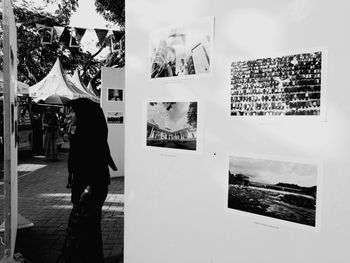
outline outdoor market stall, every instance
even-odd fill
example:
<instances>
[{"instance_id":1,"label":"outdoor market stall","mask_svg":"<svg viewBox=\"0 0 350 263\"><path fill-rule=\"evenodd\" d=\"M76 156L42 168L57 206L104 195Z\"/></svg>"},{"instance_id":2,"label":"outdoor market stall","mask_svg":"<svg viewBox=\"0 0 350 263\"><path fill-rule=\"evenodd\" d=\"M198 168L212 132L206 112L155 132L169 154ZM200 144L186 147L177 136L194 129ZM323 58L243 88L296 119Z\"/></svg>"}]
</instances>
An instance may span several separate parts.
<instances>
[{"instance_id":1,"label":"outdoor market stall","mask_svg":"<svg viewBox=\"0 0 350 263\"><path fill-rule=\"evenodd\" d=\"M17 81L17 86L18 118L18 151L31 151L33 146L33 130L31 116L31 104L32 102L29 96L29 85L23 82ZM3 74L4 73L0 72L0 92L1 94L0 101L2 107L3 95L2 97L3 91ZM3 130L0 128L1 132L0 137L1 145L3 145ZM1 110L1 118L0 122L3 127L3 113Z\"/></svg>"}]
</instances>

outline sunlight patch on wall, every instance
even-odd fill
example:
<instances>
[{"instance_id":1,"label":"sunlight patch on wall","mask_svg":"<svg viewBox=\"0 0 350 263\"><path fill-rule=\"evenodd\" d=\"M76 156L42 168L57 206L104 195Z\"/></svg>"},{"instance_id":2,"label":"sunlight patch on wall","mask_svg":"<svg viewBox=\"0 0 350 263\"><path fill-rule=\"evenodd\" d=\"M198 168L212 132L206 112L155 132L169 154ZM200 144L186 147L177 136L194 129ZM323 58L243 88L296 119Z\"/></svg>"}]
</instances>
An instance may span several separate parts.
<instances>
[{"instance_id":1,"label":"sunlight patch on wall","mask_svg":"<svg viewBox=\"0 0 350 263\"><path fill-rule=\"evenodd\" d=\"M144 63L144 60L142 60L137 56L130 54L128 54L127 61L127 66L126 64L127 70L133 71L134 73L138 72L139 73L144 71L146 67L148 70L149 66Z\"/></svg>"},{"instance_id":2,"label":"sunlight patch on wall","mask_svg":"<svg viewBox=\"0 0 350 263\"><path fill-rule=\"evenodd\" d=\"M232 43L250 55L258 55L262 53L275 51L280 49L277 47L282 45L284 38L284 34L282 31L280 23L272 14L267 13L257 10L240 9L233 12L229 17L225 24L227 27L225 31L227 36Z\"/></svg>"},{"instance_id":3,"label":"sunlight patch on wall","mask_svg":"<svg viewBox=\"0 0 350 263\"><path fill-rule=\"evenodd\" d=\"M180 0L173 2L162 0L145 1L139 0L136 0L126 3L126 10L132 10L134 11L133 15L138 18L135 20L139 22L138 26L148 30L153 27L165 21L170 24L174 23L178 24L182 24L187 22L194 17L196 17L196 13L198 13L198 7L202 4L198 1L192 1Z\"/></svg>"},{"instance_id":4,"label":"sunlight patch on wall","mask_svg":"<svg viewBox=\"0 0 350 263\"><path fill-rule=\"evenodd\" d=\"M310 15L311 11L313 10L313 6L318 4L317 2L315 3L311 3L314 1L306 0L294 0L287 4L285 8L281 12L280 16L286 18L286 19L290 19L297 22L302 22L307 19Z\"/></svg>"}]
</instances>

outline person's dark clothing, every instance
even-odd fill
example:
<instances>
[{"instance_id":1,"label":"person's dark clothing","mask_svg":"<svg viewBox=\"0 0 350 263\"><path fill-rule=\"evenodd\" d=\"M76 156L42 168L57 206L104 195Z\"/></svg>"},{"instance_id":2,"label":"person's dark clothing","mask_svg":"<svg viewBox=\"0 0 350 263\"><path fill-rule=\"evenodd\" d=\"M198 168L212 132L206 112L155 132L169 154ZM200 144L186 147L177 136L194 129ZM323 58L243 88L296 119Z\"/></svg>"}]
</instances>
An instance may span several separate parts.
<instances>
[{"instance_id":1,"label":"person's dark clothing","mask_svg":"<svg viewBox=\"0 0 350 263\"><path fill-rule=\"evenodd\" d=\"M77 126L74 134L71 135L70 142L70 149L68 161L68 172L73 175L72 198L72 202L74 203L78 202L81 195L84 190L88 185L92 187L92 193L99 195L103 193L110 181L109 165L114 169L116 169L110 155L110 152L107 140L108 134L107 124L102 110L98 104L88 99L81 98L68 102L68 106L72 107L77 117Z\"/></svg>"},{"instance_id":2,"label":"person's dark clothing","mask_svg":"<svg viewBox=\"0 0 350 263\"><path fill-rule=\"evenodd\" d=\"M102 207L108 192L108 185L110 181L109 166L116 171L116 168L111 157L107 140L108 134L107 124L101 107L96 103L88 99L81 98L67 102L67 105L72 107L76 115L77 120L75 133L70 136L70 148L68 162L68 171L72 178L71 192L72 190L71 200L74 207L78 206L82 208L84 212L83 220L79 223L78 240L81 250L83 253L81 262L103 262L103 250L102 245L101 222ZM92 188L88 195L84 195L84 191L88 186Z\"/></svg>"},{"instance_id":3,"label":"person's dark clothing","mask_svg":"<svg viewBox=\"0 0 350 263\"><path fill-rule=\"evenodd\" d=\"M36 154L42 154L43 152L43 137L42 124L41 117L39 114L35 114L35 115L33 118L33 153Z\"/></svg>"}]
</instances>

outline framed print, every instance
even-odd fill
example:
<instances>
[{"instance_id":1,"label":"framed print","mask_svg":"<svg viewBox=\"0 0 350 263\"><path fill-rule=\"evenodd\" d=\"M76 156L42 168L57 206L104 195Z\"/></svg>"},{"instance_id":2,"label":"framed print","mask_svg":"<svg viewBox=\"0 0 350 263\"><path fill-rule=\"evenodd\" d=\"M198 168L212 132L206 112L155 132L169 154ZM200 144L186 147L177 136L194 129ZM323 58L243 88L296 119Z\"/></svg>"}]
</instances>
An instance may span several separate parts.
<instances>
[{"instance_id":1,"label":"framed print","mask_svg":"<svg viewBox=\"0 0 350 263\"><path fill-rule=\"evenodd\" d=\"M191 24L182 25L169 27L157 30L153 30L150 35L150 75L151 79L164 78L172 78L176 79L197 76L201 76L210 74L212 70L212 51L214 32L214 17L211 17L195 21Z\"/></svg>"},{"instance_id":2,"label":"framed print","mask_svg":"<svg viewBox=\"0 0 350 263\"><path fill-rule=\"evenodd\" d=\"M107 96L107 101L123 101L123 90L121 89L108 89Z\"/></svg>"},{"instance_id":3,"label":"framed print","mask_svg":"<svg viewBox=\"0 0 350 263\"><path fill-rule=\"evenodd\" d=\"M230 154L228 157L228 208L246 214L255 215L260 218L277 220L277 221L315 229L319 227L320 201L320 185L321 167L319 162L291 159L269 156Z\"/></svg>"},{"instance_id":4,"label":"framed print","mask_svg":"<svg viewBox=\"0 0 350 263\"><path fill-rule=\"evenodd\" d=\"M197 130L198 108L198 102L194 101L183 102L183 101L154 101L150 102L147 102L147 129L145 134L146 136L146 146L152 148L158 148L191 151L197 151L198 147L197 142Z\"/></svg>"},{"instance_id":5,"label":"framed print","mask_svg":"<svg viewBox=\"0 0 350 263\"><path fill-rule=\"evenodd\" d=\"M286 116L302 117L303 116L324 117L325 99L324 82L324 65L325 51L318 49L314 50L294 53L284 55L258 58L254 59L241 60L232 62L230 66L230 116L258 116L255 118Z\"/></svg>"},{"instance_id":6,"label":"framed print","mask_svg":"<svg viewBox=\"0 0 350 263\"><path fill-rule=\"evenodd\" d=\"M108 111L107 114L107 124L123 124L124 122L124 112L116 111Z\"/></svg>"}]
</instances>

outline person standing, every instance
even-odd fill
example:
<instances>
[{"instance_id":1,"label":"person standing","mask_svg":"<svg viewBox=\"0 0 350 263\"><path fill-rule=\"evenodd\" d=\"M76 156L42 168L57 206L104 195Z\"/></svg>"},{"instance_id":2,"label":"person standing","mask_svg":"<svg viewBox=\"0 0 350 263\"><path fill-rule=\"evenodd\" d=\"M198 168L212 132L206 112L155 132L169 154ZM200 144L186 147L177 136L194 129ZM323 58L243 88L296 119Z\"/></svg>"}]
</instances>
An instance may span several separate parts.
<instances>
[{"instance_id":1,"label":"person standing","mask_svg":"<svg viewBox=\"0 0 350 263\"><path fill-rule=\"evenodd\" d=\"M43 141L46 160L47 161L56 161L57 159L57 148L58 126L58 120L56 115L54 111L51 107L47 107L44 112L42 118L42 126L44 131L44 135Z\"/></svg>"},{"instance_id":2,"label":"person standing","mask_svg":"<svg viewBox=\"0 0 350 263\"><path fill-rule=\"evenodd\" d=\"M74 259L68 262L97 263L104 262L103 255L103 246L101 228L102 207L107 196L110 181L109 166L114 170L118 170L111 157L107 140L108 134L108 128L104 114L100 106L96 103L86 98L80 98L67 102L70 112L67 117L70 127L70 148L68 160L68 172L71 179L71 199L73 207L68 224L67 232L76 236L77 248L74 252Z\"/></svg>"},{"instance_id":3,"label":"person standing","mask_svg":"<svg viewBox=\"0 0 350 263\"><path fill-rule=\"evenodd\" d=\"M33 111L33 122L32 120L33 128L33 153L36 154L42 154L43 152L43 138L42 119L41 114L38 109L34 110Z\"/></svg>"}]
</instances>

